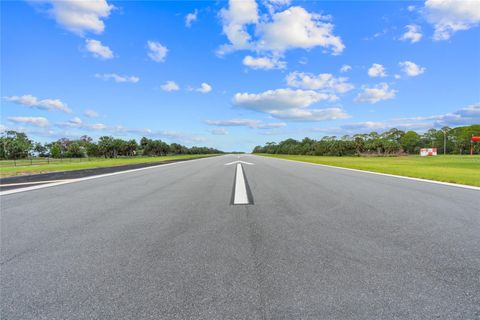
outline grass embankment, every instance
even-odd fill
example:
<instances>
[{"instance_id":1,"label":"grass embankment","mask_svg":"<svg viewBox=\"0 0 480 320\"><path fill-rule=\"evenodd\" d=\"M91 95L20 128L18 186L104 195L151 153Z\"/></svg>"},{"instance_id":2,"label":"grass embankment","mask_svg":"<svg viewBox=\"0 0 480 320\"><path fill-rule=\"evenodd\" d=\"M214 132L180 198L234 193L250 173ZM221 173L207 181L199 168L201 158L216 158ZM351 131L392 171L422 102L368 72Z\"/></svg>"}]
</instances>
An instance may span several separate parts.
<instances>
[{"instance_id":1,"label":"grass embankment","mask_svg":"<svg viewBox=\"0 0 480 320\"><path fill-rule=\"evenodd\" d=\"M115 158L111 159L99 158L85 158L73 159L51 160L50 164L43 159L33 159L31 165L29 160L25 160L23 165L14 166L13 161L0 161L0 177L6 177L22 175L28 175L40 173L86 169L105 167L109 167L132 164L155 162L186 159L200 158L212 156L214 154L210 154L206 155L175 155L169 156L147 157Z\"/></svg>"},{"instance_id":2,"label":"grass embankment","mask_svg":"<svg viewBox=\"0 0 480 320\"><path fill-rule=\"evenodd\" d=\"M341 157L319 156L283 155L259 154L263 156L307 162L356 169L419 178L455 183L477 186L480 186L480 156L476 155L472 156L466 155L442 155L431 157L410 156L390 157Z\"/></svg>"}]
</instances>

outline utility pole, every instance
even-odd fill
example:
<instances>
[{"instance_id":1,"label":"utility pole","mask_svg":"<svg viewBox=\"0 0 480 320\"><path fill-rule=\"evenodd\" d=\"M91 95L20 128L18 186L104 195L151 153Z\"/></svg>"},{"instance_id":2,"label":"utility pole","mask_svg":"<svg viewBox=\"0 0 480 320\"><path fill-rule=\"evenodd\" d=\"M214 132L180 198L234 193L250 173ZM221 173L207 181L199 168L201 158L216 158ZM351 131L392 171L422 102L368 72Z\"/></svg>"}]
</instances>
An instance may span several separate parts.
<instances>
[{"instance_id":1,"label":"utility pole","mask_svg":"<svg viewBox=\"0 0 480 320\"><path fill-rule=\"evenodd\" d=\"M443 129L441 129L444 135L444 149L443 147L444 151L444 155L446 155L446 137L447 131Z\"/></svg>"}]
</instances>

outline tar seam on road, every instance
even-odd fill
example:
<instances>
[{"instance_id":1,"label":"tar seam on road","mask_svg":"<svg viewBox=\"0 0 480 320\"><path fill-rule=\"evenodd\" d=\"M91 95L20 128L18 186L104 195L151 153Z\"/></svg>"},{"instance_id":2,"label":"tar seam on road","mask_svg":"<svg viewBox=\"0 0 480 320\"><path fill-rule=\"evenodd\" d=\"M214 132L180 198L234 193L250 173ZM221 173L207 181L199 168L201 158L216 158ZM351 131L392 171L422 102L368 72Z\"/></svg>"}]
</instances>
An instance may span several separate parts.
<instances>
[{"instance_id":1,"label":"tar seam on road","mask_svg":"<svg viewBox=\"0 0 480 320\"><path fill-rule=\"evenodd\" d=\"M251 192L245 172L243 168L242 164L238 163L236 167L232 192L231 201L231 205L250 205L254 204L252 192Z\"/></svg>"}]
</instances>

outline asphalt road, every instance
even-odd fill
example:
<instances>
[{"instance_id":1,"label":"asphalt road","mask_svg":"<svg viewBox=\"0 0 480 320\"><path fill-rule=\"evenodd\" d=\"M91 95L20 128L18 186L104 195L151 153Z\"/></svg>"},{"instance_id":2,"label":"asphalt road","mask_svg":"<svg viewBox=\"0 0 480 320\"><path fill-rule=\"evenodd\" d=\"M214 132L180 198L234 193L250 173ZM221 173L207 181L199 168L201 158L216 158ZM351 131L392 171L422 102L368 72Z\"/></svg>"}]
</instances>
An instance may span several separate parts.
<instances>
[{"instance_id":1,"label":"asphalt road","mask_svg":"<svg viewBox=\"0 0 480 320\"><path fill-rule=\"evenodd\" d=\"M2 196L1 201L1 319L409 319L480 319L480 191L246 155L239 159L255 164L242 166L253 205L232 205L236 166L223 164L237 160L237 156L225 156L192 161Z\"/></svg>"}]
</instances>

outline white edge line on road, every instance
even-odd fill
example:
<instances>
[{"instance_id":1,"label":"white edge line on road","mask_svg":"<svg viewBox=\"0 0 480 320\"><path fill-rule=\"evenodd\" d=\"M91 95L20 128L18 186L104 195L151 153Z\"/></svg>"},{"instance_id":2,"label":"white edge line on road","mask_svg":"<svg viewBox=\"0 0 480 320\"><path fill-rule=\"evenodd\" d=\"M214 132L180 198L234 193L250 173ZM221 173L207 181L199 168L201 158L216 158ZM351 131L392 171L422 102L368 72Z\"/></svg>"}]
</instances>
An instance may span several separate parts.
<instances>
[{"instance_id":1,"label":"white edge line on road","mask_svg":"<svg viewBox=\"0 0 480 320\"><path fill-rule=\"evenodd\" d=\"M308 162L296 160L286 159L271 157L265 157L256 155L254 156L260 157L288 161L305 164L312 165L321 166L331 168L351 171L355 172L371 174L384 176L416 181L429 183L449 186L480 191L480 187L473 186L453 183L438 181L426 179L410 177L384 173L370 171L350 168L341 167L322 164Z\"/></svg>"},{"instance_id":2,"label":"white edge line on road","mask_svg":"<svg viewBox=\"0 0 480 320\"><path fill-rule=\"evenodd\" d=\"M104 174L92 176L81 178L66 180L59 182L45 184L37 186L34 186L4 191L0 191L0 196L35 190L45 188L78 182L100 178L112 176L122 174L141 171L145 170L174 165L208 159L215 157L203 157L205 158L194 159L192 160L182 161L171 163L163 164L141 168L127 170Z\"/></svg>"},{"instance_id":3,"label":"white edge line on road","mask_svg":"<svg viewBox=\"0 0 480 320\"><path fill-rule=\"evenodd\" d=\"M235 191L234 198L234 203L235 205L242 204L249 204L246 185L243 172L242 166L239 162L236 167Z\"/></svg>"},{"instance_id":4,"label":"white edge line on road","mask_svg":"<svg viewBox=\"0 0 480 320\"><path fill-rule=\"evenodd\" d=\"M64 179L62 180L47 180L43 181L27 182L16 183L4 184L0 184L0 187L19 186L22 185L28 185L41 184L54 183L62 181L68 181L72 179Z\"/></svg>"}]
</instances>

